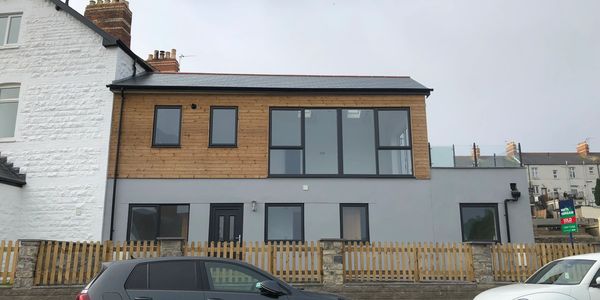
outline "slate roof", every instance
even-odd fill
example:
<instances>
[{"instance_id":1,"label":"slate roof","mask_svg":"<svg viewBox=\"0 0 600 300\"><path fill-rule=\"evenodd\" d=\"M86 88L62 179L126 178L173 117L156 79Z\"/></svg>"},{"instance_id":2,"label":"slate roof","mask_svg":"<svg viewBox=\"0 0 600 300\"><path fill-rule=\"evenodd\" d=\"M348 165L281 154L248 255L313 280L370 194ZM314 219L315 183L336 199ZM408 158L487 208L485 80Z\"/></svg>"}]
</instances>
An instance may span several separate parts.
<instances>
[{"instance_id":1,"label":"slate roof","mask_svg":"<svg viewBox=\"0 0 600 300\"><path fill-rule=\"evenodd\" d=\"M567 164L571 165L592 164L600 164L600 153L591 153L586 157L582 157L577 153L573 152L563 153L557 152L539 153L525 152L521 154L525 165L563 165Z\"/></svg>"},{"instance_id":2,"label":"slate roof","mask_svg":"<svg viewBox=\"0 0 600 300\"><path fill-rule=\"evenodd\" d=\"M478 167L483 168L516 168L520 167L520 163L516 160L505 156L482 156L484 155L478 157ZM469 168L474 167L474 162L472 156L455 156L455 168Z\"/></svg>"},{"instance_id":3,"label":"slate roof","mask_svg":"<svg viewBox=\"0 0 600 300\"><path fill-rule=\"evenodd\" d=\"M26 184L25 175L19 173L19 168L14 168L12 164L7 162L7 158L0 156L0 184L6 184L21 187Z\"/></svg>"},{"instance_id":4,"label":"slate roof","mask_svg":"<svg viewBox=\"0 0 600 300\"><path fill-rule=\"evenodd\" d=\"M333 76L311 75L269 75L247 74L221 74L199 73L147 73L134 77L116 81L108 87L116 91L121 88L139 90L231 90L254 91L300 91L366 93L404 94L419 95L429 95L432 90L422 85L409 77L359 76Z\"/></svg>"},{"instance_id":5,"label":"slate roof","mask_svg":"<svg viewBox=\"0 0 600 300\"><path fill-rule=\"evenodd\" d=\"M60 0L48 0L56 5L56 9L65 11L67 13L102 37L103 41L102 45L105 47L118 47L126 53L139 64L148 72L152 72L153 70L151 66L138 56L126 45L118 39L107 33L96 25L91 21L69 6Z\"/></svg>"}]
</instances>

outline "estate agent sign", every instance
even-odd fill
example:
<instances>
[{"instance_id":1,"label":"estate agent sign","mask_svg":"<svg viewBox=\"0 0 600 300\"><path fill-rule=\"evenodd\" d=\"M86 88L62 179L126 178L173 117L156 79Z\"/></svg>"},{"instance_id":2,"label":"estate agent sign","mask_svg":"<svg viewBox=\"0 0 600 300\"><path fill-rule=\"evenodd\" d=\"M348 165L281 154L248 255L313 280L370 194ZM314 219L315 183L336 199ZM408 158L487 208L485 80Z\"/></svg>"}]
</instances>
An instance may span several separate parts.
<instances>
[{"instance_id":1,"label":"estate agent sign","mask_svg":"<svg viewBox=\"0 0 600 300\"><path fill-rule=\"evenodd\" d=\"M559 201L559 203L562 233L570 233L577 232L578 230L576 219L574 203L573 199L570 199Z\"/></svg>"}]
</instances>

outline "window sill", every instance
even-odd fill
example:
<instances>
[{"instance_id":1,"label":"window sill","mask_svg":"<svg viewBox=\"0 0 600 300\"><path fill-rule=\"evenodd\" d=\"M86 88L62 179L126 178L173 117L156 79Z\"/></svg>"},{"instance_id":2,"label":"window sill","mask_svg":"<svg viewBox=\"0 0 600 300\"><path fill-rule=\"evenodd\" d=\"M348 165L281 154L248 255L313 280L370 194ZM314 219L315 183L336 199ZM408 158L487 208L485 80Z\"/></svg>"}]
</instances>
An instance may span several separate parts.
<instances>
[{"instance_id":1,"label":"window sill","mask_svg":"<svg viewBox=\"0 0 600 300\"><path fill-rule=\"evenodd\" d=\"M0 138L0 143L12 143L16 142L16 138L12 137L10 138Z\"/></svg>"},{"instance_id":2,"label":"window sill","mask_svg":"<svg viewBox=\"0 0 600 300\"><path fill-rule=\"evenodd\" d=\"M179 145L152 145L152 148L159 148L157 149L164 148L181 148L181 146Z\"/></svg>"},{"instance_id":3,"label":"window sill","mask_svg":"<svg viewBox=\"0 0 600 300\"><path fill-rule=\"evenodd\" d=\"M209 148L238 148L237 145L238 144L212 144L207 147Z\"/></svg>"},{"instance_id":4,"label":"window sill","mask_svg":"<svg viewBox=\"0 0 600 300\"><path fill-rule=\"evenodd\" d=\"M17 49L21 47L21 45L19 44L10 44L12 45L8 45L0 46L0 50Z\"/></svg>"}]
</instances>

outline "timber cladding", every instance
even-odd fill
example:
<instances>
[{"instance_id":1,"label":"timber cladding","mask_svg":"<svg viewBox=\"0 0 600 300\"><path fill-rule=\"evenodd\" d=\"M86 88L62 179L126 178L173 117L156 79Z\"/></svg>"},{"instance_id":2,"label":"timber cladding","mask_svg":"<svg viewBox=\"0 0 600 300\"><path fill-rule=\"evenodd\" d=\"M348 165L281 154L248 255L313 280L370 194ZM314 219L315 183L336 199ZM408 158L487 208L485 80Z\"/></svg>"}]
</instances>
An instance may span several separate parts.
<instances>
[{"instance_id":1,"label":"timber cladding","mask_svg":"<svg viewBox=\"0 0 600 300\"><path fill-rule=\"evenodd\" d=\"M215 178L268 178L269 128L269 107L341 107L345 108L360 107L405 107L410 109L413 150L414 175L418 179L430 179L430 171L425 101L425 95L344 95L226 94L131 93L125 93L125 104L123 109L118 178L148 178L171 179ZM156 105L182 105L181 148L152 148L152 142L154 111ZM234 106L238 108L238 133L237 148L209 148L209 127L211 106ZM116 94L113 108L109 168L109 177L114 179L115 159L121 98ZM196 104L197 108L192 110L192 104Z\"/></svg>"}]
</instances>

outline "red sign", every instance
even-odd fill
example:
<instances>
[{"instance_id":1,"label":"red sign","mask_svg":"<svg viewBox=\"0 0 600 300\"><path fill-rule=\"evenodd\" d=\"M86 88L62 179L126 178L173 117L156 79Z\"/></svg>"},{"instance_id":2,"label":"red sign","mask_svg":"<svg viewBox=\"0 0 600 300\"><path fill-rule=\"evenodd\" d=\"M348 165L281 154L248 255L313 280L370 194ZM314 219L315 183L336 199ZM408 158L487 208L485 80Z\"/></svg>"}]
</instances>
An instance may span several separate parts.
<instances>
[{"instance_id":1,"label":"red sign","mask_svg":"<svg viewBox=\"0 0 600 300\"><path fill-rule=\"evenodd\" d=\"M567 218L562 218L561 220L561 224L575 224L576 222L576 217L569 217Z\"/></svg>"}]
</instances>

